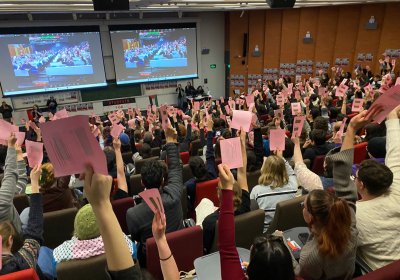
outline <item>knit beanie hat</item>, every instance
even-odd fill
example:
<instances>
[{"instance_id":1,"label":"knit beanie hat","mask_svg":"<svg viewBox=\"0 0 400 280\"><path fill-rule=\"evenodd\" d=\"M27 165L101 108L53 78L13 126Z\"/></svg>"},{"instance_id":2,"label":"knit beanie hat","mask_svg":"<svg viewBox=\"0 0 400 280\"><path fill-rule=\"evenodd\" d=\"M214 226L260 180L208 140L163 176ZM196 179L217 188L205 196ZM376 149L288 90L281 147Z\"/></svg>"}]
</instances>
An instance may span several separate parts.
<instances>
[{"instance_id":1,"label":"knit beanie hat","mask_svg":"<svg viewBox=\"0 0 400 280\"><path fill-rule=\"evenodd\" d=\"M119 137L119 138L121 142L121 144L126 145L130 144L130 141L129 136L125 133L121 133Z\"/></svg>"},{"instance_id":2,"label":"knit beanie hat","mask_svg":"<svg viewBox=\"0 0 400 280\"><path fill-rule=\"evenodd\" d=\"M371 156L375 158L385 158L386 154L386 138L384 137L374 137L368 141L367 149Z\"/></svg>"},{"instance_id":3,"label":"knit beanie hat","mask_svg":"<svg viewBox=\"0 0 400 280\"><path fill-rule=\"evenodd\" d=\"M86 240L96 238L100 236L100 233L92 207L89 203L80 209L76 215L74 223L74 235L80 240Z\"/></svg>"}]
</instances>

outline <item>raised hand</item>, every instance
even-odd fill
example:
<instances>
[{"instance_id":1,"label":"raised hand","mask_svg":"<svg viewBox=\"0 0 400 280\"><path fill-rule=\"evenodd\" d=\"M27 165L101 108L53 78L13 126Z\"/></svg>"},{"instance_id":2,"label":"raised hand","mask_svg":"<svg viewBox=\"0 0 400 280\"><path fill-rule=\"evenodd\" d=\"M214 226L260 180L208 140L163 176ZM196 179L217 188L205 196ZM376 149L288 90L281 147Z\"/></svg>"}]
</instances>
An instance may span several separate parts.
<instances>
[{"instance_id":1,"label":"raised hand","mask_svg":"<svg viewBox=\"0 0 400 280\"><path fill-rule=\"evenodd\" d=\"M8 147L11 148L15 148L15 146L17 139L14 132L12 132L9 137L8 140Z\"/></svg>"},{"instance_id":2,"label":"raised hand","mask_svg":"<svg viewBox=\"0 0 400 280\"><path fill-rule=\"evenodd\" d=\"M154 216L152 224L152 232L155 239L157 241L162 239L165 238L166 223L166 219L165 214L162 213L158 210L156 214Z\"/></svg>"},{"instance_id":3,"label":"raised hand","mask_svg":"<svg viewBox=\"0 0 400 280\"><path fill-rule=\"evenodd\" d=\"M234 178L228 166L224 164L219 164L218 166L219 172L220 182L222 189L226 189L231 190L233 189Z\"/></svg>"},{"instance_id":4,"label":"raised hand","mask_svg":"<svg viewBox=\"0 0 400 280\"><path fill-rule=\"evenodd\" d=\"M112 177L100 174L94 173L91 166L87 166L83 175L80 179L84 179L84 190L87 198L93 208L100 207L110 201L110 194L112 182Z\"/></svg>"}]
</instances>

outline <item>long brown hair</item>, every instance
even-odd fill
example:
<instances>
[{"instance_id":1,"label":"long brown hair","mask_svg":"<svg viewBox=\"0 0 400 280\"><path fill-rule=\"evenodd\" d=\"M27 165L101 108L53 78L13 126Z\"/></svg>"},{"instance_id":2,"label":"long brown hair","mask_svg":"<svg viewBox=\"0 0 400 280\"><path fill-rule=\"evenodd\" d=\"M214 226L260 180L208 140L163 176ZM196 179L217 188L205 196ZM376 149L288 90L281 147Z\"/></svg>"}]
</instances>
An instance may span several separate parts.
<instances>
[{"instance_id":1,"label":"long brown hair","mask_svg":"<svg viewBox=\"0 0 400 280\"><path fill-rule=\"evenodd\" d=\"M315 236L318 243L318 248L321 255L333 258L340 256L345 250L351 237L351 215L349 207L345 200L337 197L333 194L327 192L323 190L312 190L307 197L307 210L312 216L311 225L314 225L316 232Z\"/></svg>"}]
</instances>

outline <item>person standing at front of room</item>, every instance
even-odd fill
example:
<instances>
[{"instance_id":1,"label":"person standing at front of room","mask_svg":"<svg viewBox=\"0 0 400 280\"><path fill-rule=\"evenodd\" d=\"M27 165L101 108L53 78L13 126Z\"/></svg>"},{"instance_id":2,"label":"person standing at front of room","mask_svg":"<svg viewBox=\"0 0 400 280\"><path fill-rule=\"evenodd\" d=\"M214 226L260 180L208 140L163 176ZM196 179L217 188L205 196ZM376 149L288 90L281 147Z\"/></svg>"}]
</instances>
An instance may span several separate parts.
<instances>
[{"instance_id":1,"label":"person standing at front of room","mask_svg":"<svg viewBox=\"0 0 400 280\"><path fill-rule=\"evenodd\" d=\"M2 114L2 118L6 121L11 123L12 121L12 116L13 108L4 101L3 101L1 106L0 107L0 113Z\"/></svg>"},{"instance_id":2,"label":"person standing at front of room","mask_svg":"<svg viewBox=\"0 0 400 280\"><path fill-rule=\"evenodd\" d=\"M50 113L55 114L57 111L57 106L58 106L57 102L52 95L51 97L50 95L50 99L47 100L47 105L49 112L52 112Z\"/></svg>"},{"instance_id":3,"label":"person standing at front of room","mask_svg":"<svg viewBox=\"0 0 400 280\"><path fill-rule=\"evenodd\" d=\"M182 87L181 84L178 84L178 87L176 88L176 92L178 95L178 108L179 108L184 111L186 111L185 110L187 106L187 100L185 91Z\"/></svg>"}]
</instances>

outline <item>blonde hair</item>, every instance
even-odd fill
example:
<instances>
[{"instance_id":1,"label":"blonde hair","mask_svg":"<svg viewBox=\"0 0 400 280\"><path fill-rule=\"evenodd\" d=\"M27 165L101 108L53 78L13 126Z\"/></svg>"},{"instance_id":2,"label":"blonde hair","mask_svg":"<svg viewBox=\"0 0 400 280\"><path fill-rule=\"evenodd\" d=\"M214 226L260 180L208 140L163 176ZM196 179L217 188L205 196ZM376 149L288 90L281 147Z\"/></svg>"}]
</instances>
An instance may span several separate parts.
<instances>
[{"instance_id":1,"label":"blonde hair","mask_svg":"<svg viewBox=\"0 0 400 280\"><path fill-rule=\"evenodd\" d=\"M237 181L234 181L233 188L234 195L233 200L234 211L235 211L241 206L242 200L242 190ZM220 199L222 195L222 189L220 181L219 181L217 190L218 198Z\"/></svg>"},{"instance_id":2,"label":"blonde hair","mask_svg":"<svg viewBox=\"0 0 400 280\"><path fill-rule=\"evenodd\" d=\"M289 180L284 160L277 156L273 155L266 158L261 168L261 175L259 178L258 183L266 186L270 185L271 189L276 189L274 188L282 187L287 184Z\"/></svg>"},{"instance_id":3,"label":"blonde hair","mask_svg":"<svg viewBox=\"0 0 400 280\"><path fill-rule=\"evenodd\" d=\"M50 163L44 163L42 166L42 172L40 180L40 186L44 188L50 187L52 186L56 179L54 175L54 168L52 164Z\"/></svg>"}]
</instances>

